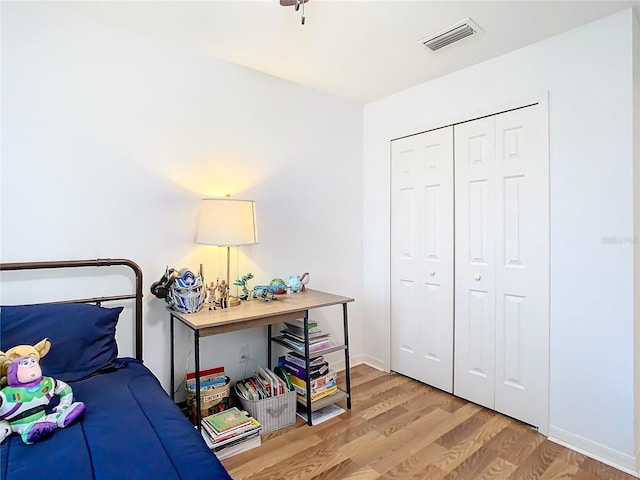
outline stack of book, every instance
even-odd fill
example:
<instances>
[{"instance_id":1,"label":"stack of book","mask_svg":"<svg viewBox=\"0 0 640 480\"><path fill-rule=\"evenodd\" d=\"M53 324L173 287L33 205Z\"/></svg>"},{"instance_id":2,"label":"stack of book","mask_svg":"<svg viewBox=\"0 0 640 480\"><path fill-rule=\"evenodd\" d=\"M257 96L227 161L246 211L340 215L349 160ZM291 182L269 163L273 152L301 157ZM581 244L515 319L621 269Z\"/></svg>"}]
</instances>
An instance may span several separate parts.
<instances>
[{"instance_id":1,"label":"stack of book","mask_svg":"<svg viewBox=\"0 0 640 480\"><path fill-rule=\"evenodd\" d=\"M260 431L261 427L259 422L245 412L240 411L237 407L234 407L206 417L202 419L202 428L201 433L208 446L220 460L251 449L261 445Z\"/></svg>"},{"instance_id":2,"label":"stack of book","mask_svg":"<svg viewBox=\"0 0 640 480\"><path fill-rule=\"evenodd\" d=\"M301 402L306 403L307 389L307 381L311 381L311 403L318 400L334 393L338 390L336 380L336 374L329 369L329 365L323 356L316 357L310 360L308 368L304 357L294 352L290 352L278 358L278 366L283 367L289 374L290 380L297 393L297 397Z\"/></svg>"},{"instance_id":3,"label":"stack of book","mask_svg":"<svg viewBox=\"0 0 640 480\"><path fill-rule=\"evenodd\" d=\"M229 383L229 379L225 374L224 367L218 367L206 370L200 372L200 387L201 395L205 395L209 392L215 391L216 388L223 387ZM188 372L186 376L187 381L186 386L187 391L194 395L196 390L195 372Z\"/></svg>"},{"instance_id":4,"label":"stack of book","mask_svg":"<svg viewBox=\"0 0 640 480\"><path fill-rule=\"evenodd\" d=\"M305 353L304 345L305 337L303 320L295 320L284 323L284 327L281 331L282 335L276 338L286 345L298 352ZM317 322L308 320L309 344L309 349L310 353L318 352L336 345L330 339L330 334L326 333L319 329Z\"/></svg>"},{"instance_id":5,"label":"stack of book","mask_svg":"<svg viewBox=\"0 0 640 480\"><path fill-rule=\"evenodd\" d=\"M224 367L220 366L205 370L200 371L200 396L201 418L225 409L228 406L230 393L230 378L225 375ZM186 381L185 386L188 412L192 422L196 425L197 420L196 403L196 377L194 372L188 372L186 376Z\"/></svg>"},{"instance_id":6,"label":"stack of book","mask_svg":"<svg viewBox=\"0 0 640 480\"><path fill-rule=\"evenodd\" d=\"M236 382L236 392L243 398L247 400L260 400L281 395L289 391L289 389L284 379L278 376L271 370L258 365L256 368L256 374L249 378Z\"/></svg>"}]
</instances>

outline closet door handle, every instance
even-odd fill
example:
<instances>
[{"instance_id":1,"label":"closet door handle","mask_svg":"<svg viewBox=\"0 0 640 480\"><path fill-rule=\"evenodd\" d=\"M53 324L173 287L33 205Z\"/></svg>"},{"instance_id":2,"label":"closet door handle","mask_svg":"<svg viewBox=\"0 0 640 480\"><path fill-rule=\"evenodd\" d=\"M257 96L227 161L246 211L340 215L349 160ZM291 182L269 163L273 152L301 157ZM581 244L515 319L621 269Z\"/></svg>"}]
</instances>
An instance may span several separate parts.
<instances>
[{"instance_id":1,"label":"closet door handle","mask_svg":"<svg viewBox=\"0 0 640 480\"><path fill-rule=\"evenodd\" d=\"M481 276L480 274L476 274L475 276L475 280L478 281L480 281L482 277Z\"/></svg>"}]
</instances>

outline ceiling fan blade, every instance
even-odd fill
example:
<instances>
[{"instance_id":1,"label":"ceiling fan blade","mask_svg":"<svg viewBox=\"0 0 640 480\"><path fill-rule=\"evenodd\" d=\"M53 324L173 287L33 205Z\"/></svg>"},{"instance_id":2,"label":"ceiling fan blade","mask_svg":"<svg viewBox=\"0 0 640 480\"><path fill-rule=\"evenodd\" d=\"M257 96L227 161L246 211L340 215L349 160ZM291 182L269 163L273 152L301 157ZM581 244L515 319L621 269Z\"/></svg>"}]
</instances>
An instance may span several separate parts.
<instances>
[{"instance_id":1,"label":"ceiling fan blade","mask_svg":"<svg viewBox=\"0 0 640 480\"><path fill-rule=\"evenodd\" d=\"M293 6L297 4L307 3L310 0L280 0L280 5L283 6Z\"/></svg>"}]
</instances>

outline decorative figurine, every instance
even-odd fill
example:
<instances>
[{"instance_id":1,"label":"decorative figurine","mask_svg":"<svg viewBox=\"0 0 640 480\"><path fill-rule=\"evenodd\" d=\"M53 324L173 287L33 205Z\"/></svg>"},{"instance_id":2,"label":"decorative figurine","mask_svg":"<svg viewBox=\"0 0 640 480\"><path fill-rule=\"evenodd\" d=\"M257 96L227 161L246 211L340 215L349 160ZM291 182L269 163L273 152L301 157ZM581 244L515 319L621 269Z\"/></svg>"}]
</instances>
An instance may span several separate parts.
<instances>
[{"instance_id":1,"label":"decorative figurine","mask_svg":"<svg viewBox=\"0 0 640 480\"><path fill-rule=\"evenodd\" d=\"M214 282L211 282L209 287L207 287L208 296L207 298L207 302L209 305L209 310L216 310L216 285L214 285Z\"/></svg>"},{"instance_id":2,"label":"decorative figurine","mask_svg":"<svg viewBox=\"0 0 640 480\"><path fill-rule=\"evenodd\" d=\"M242 287L243 294L237 298L241 300L249 300L250 294L248 287L248 281L253 278L253 273L248 273L240 278L234 281L234 285Z\"/></svg>"},{"instance_id":3,"label":"decorative figurine","mask_svg":"<svg viewBox=\"0 0 640 480\"><path fill-rule=\"evenodd\" d=\"M281 285L277 284L276 286L268 285L258 285L254 287L253 292L253 298L257 298L257 295L260 294L264 302L268 302L269 300L268 296L271 294L271 300L277 301L276 294L280 289Z\"/></svg>"},{"instance_id":4,"label":"decorative figurine","mask_svg":"<svg viewBox=\"0 0 640 480\"><path fill-rule=\"evenodd\" d=\"M178 311L184 313L197 313L203 306L206 295L206 286L203 282L201 274L195 274L187 268L182 268L173 282L170 287L168 296L166 300L172 310Z\"/></svg>"},{"instance_id":5,"label":"decorative figurine","mask_svg":"<svg viewBox=\"0 0 640 480\"><path fill-rule=\"evenodd\" d=\"M151 285L151 293L158 298L163 298L172 310L178 311L184 313L197 313L202 307L206 297L207 289L203 279L202 265L197 275L187 268L183 268L179 270L167 267L165 273L161 279Z\"/></svg>"},{"instance_id":6,"label":"decorative figurine","mask_svg":"<svg viewBox=\"0 0 640 480\"><path fill-rule=\"evenodd\" d=\"M286 292L286 286L285 281L279 278L275 278L271 280L270 285L274 289L274 293L277 294L281 294Z\"/></svg>"},{"instance_id":7,"label":"decorative figurine","mask_svg":"<svg viewBox=\"0 0 640 480\"><path fill-rule=\"evenodd\" d=\"M226 280L222 280L218 286L218 288L217 286L220 304L220 308L224 309L228 307L228 286L226 282Z\"/></svg>"},{"instance_id":8,"label":"decorative figurine","mask_svg":"<svg viewBox=\"0 0 640 480\"><path fill-rule=\"evenodd\" d=\"M306 287L305 287L308 283L310 278L308 272L304 272L299 278L302 285L301 291L303 292L306 291Z\"/></svg>"},{"instance_id":9,"label":"decorative figurine","mask_svg":"<svg viewBox=\"0 0 640 480\"><path fill-rule=\"evenodd\" d=\"M287 285L292 293L303 292L305 291L305 286L309 280L309 274L310 273L306 272L299 276L290 276L288 279Z\"/></svg>"}]
</instances>

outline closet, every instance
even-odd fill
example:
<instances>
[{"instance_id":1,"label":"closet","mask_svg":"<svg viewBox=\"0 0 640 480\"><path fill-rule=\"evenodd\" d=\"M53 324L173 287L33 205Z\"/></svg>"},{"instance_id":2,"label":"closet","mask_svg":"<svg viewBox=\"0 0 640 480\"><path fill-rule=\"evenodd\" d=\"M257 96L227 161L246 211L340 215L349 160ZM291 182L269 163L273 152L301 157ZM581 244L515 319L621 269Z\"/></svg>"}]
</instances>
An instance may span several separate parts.
<instances>
[{"instance_id":1,"label":"closet","mask_svg":"<svg viewBox=\"0 0 640 480\"><path fill-rule=\"evenodd\" d=\"M456 395L539 427L544 432L548 427L549 339L549 221L548 124L546 104L537 104L391 141L391 369Z\"/></svg>"}]
</instances>

